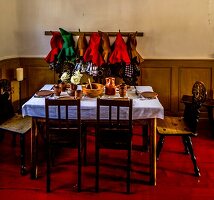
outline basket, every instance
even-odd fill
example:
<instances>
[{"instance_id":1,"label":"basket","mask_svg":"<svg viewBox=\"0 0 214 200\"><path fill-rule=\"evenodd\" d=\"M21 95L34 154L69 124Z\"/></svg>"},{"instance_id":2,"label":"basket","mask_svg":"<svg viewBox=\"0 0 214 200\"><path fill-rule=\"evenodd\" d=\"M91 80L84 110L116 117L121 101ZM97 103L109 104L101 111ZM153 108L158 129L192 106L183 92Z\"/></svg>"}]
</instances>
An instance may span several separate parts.
<instances>
[{"instance_id":1,"label":"basket","mask_svg":"<svg viewBox=\"0 0 214 200\"><path fill-rule=\"evenodd\" d=\"M94 98L100 96L102 96L104 91L104 85L97 83L91 83L92 89L90 89L90 85L88 84L82 86L82 88L83 94L89 97Z\"/></svg>"}]
</instances>

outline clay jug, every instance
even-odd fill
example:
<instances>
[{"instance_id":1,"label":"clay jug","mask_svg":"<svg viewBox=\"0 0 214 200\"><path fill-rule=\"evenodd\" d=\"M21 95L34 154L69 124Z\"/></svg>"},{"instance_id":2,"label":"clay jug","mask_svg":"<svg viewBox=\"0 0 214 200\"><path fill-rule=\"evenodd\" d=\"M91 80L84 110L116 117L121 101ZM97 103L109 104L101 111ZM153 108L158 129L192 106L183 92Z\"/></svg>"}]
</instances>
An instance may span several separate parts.
<instances>
[{"instance_id":1,"label":"clay jug","mask_svg":"<svg viewBox=\"0 0 214 200\"><path fill-rule=\"evenodd\" d=\"M106 81L105 90L105 94L108 95L115 95L116 93L115 78L113 77L109 77L105 79Z\"/></svg>"}]
</instances>

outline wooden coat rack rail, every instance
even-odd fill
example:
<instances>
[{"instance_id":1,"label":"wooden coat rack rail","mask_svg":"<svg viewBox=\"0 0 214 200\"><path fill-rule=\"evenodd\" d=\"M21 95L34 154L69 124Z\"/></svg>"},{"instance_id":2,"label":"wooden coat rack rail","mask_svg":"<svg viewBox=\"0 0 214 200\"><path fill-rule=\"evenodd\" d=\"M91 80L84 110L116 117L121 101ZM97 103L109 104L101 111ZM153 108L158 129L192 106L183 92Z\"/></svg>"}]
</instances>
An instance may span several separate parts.
<instances>
[{"instance_id":1,"label":"wooden coat rack rail","mask_svg":"<svg viewBox=\"0 0 214 200\"><path fill-rule=\"evenodd\" d=\"M144 34L143 32L136 32L138 31L134 32L122 32L118 31L123 35L121 36L129 36L127 35L136 33L136 36L142 37ZM75 31L71 31L69 32L73 34L71 35L78 36L83 33L86 35L84 36L89 36L94 32L85 32ZM110 36L116 36L118 32L103 32L105 33L106 33ZM52 31L45 31L45 35L52 35L51 32ZM104 31L100 31L102 32Z\"/></svg>"}]
</instances>

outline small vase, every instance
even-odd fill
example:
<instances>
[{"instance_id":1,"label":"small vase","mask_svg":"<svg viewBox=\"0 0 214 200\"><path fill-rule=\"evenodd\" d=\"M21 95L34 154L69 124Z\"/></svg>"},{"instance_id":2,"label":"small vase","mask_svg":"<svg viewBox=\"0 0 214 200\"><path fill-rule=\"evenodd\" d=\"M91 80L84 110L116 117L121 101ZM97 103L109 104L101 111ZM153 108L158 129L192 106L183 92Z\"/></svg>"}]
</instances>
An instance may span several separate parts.
<instances>
[{"instance_id":1,"label":"small vase","mask_svg":"<svg viewBox=\"0 0 214 200\"><path fill-rule=\"evenodd\" d=\"M77 89L77 85L71 83L70 86L69 91L68 89L68 94L71 96L75 96L75 92Z\"/></svg>"},{"instance_id":2,"label":"small vase","mask_svg":"<svg viewBox=\"0 0 214 200\"><path fill-rule=\"evenodd\" d=\"M55 84L53 88L54 88L54 93L56 96L60 96L61 91L61 87L60 89L59 85Z\"/></svg>"},{"instance_id":3,"label":"small vase","mask_svg":"<svg viewBox=\"0 0 214 200\"><path fill-rule=\"evenodd\" d=\"M65 82L61 82L59 85L61 89L62 92L65 92L66 90L66 83Z\"/></svg>"},{"instance_id":4,"label":"small vase","mask_svg":"<svg viewBox=\"0 0 214 200\"><path fill-rule=\"evenodd\" d=\"M73 90L77 90L77 85L72 83L70 85L70 89Z\"/></svg>"}]
</instances>

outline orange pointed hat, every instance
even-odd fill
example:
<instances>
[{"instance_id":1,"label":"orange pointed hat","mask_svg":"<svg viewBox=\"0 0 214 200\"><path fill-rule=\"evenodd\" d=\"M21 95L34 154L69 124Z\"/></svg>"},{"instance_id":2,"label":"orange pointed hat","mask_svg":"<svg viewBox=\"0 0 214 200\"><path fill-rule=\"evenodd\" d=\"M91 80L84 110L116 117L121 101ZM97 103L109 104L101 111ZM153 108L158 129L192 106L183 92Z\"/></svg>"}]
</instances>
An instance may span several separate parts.
<instances>
[{"instance_id":1,"label":"orange pointed hat","mask_svg":"<svg viewBox=\"0 0 214 200\"><path fill-rule=\"evenodd\" d=\"M131 33L133 34L129 34L128 38L126 43L127 45L128 52L131 59L131 60L134 59L136 60L138 64L142 63L144 61L140 54L137 52L136 48L137 46L136 33Z\"/></svg>"},{"instance_id":2,"label":"orange pointed hat","mask_svg":"<svg viewBox=\"0 0 214 200\"><path fill-rule=\"evenodd\" d=\"M48 63L52 63L57 61L57 57L59 53L62 48L63 44L63 40L61 34L62 33L55 31L57 32L52 31L52 33L51 31L52 37L50 41L51 50L45 58L45 61Z\"/></svg>"},{"instance_id":3,"label":"orange pointed hat","mask_svg":"<svg viewBox=\"0 0 214 200\"><path fill-rule=\"evenodd\" d=\"M92 33L90 37L89 44L88 48L87 48L83 58L84 62L92 62L94 65L99 66L100 66L105 63L104 62L103 58L100 53L99 50L101 37L100 37L99 33L96 32Z\"/></svg>"},{"instance_id":4,"label":"orange pointed hat","mask_svg":"<svg viewBox=\"0 0 214 200\"><path fill-rule=\"evenodd\" d=\"M128 65L130 64L130 58L128 53L126 44L120 32L118 34L117 32L116 41L115 39L114 49L109 59L109 61L112 65L113 64L124 62L125 62L127 66Z\"/></svg>"},{"instance_id":5,"label":"orange pointed hat","mask_svg":"<svg viewBox=\"0 0 214 200\"><path fill-rule=\"evenodd\" d=\"M101 43L103 51L102 50L102 55L105 62L106 63L108 63L108 59L111 53L110 42L108 35L109 34L100 31L101 37Z\"/></svg>"},{"instance_id":6,"label":"orange pointed hat","mask_svg":"<svg viewBox=\"0 0 214 200\"><path fill-rule=\"evenodd\" d=\"M84 56L84 54L87 48L87 41L84 33L81 33L79 36L77 43L77 53L80 57Z\"/></svg>"}]
</instances>

